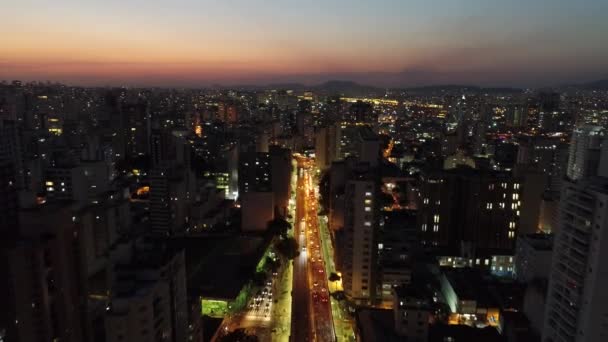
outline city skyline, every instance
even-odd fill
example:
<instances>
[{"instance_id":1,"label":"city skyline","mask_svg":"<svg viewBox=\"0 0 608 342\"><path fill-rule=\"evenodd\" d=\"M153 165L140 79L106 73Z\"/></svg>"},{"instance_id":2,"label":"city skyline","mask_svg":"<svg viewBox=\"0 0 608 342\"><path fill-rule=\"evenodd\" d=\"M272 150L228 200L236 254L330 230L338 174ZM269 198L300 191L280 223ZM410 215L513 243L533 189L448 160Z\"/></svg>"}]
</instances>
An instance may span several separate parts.
<instances>
[{"instance_id":1,"label":"city skyline","mask_svg":"<svg viewBox=\"0 0 608 342\"><path fill-rule=\"evenodd\" d=\"M122 3L115 1L81 3L69 0L60 0L51 9L38 1L24 1L6 6L0 30L5 39L0 49L0 79L47 80L80 85L174 86L196 87L212 85L259 84L294 82L313 84L334 79L342 79L378 86L399 87L454 83L487 86L539 87L598 80L608 77L608 49L603 42L602 34L608 27L602 16L608 9L608 4L595 0L576 2L538 0L531 4L521 1L461 1L425 3L419 0L406 3L384 0L373 4L359 1L249 3L243 1L198 3L190 0Z\"/></svg>"}]
</instances>

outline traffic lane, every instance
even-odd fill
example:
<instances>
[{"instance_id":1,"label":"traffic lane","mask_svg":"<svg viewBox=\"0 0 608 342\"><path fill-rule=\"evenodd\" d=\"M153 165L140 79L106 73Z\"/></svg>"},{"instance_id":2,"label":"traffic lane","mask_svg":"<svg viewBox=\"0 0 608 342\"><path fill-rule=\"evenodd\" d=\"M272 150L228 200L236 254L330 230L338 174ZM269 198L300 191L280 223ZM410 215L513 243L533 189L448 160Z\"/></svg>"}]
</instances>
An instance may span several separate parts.
<instances>
[{"instance_id":1,"label":"traffic lane","mask_svg":"<svg viewBox=\"0 0 608 342\"><path fill-rule=\"evenodd\" d=\"M294 259L292 298L292 326L291 341L310 341L312 336L311 331L309 306L308 283L306 257L306 253L302 253ZM300 234L300 226L299 222L306 216L306 199L304 191L304 179L298 175L298 189L296 193L296 226L294 231L300 242L302 242L302 234Z\"/></svg>"}]
</instances>

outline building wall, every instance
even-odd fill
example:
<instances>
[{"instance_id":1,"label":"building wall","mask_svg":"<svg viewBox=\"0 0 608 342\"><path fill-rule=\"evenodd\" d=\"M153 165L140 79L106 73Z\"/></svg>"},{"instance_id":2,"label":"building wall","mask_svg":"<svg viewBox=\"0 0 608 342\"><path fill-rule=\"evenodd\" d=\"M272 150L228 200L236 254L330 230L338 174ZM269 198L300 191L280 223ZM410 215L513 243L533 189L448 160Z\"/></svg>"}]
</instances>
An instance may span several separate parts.
<instances>
[{"instance_id":1,"label":"building wall","mask_svg":"<svg viewBox=\"0 0 608 342\"><path fill-rule=\"evenodd\" d=\"M242 231L265 231L267 227L268 222L274 218L274 194L271 192L247 192L239 195L241 206L242 219L241 227Z\"/></svg>"},{"instance_id":2,"label":"building wall","mask_svg":"<svg viewBox=\"0 0 608 342\"><path fill-rule=\"evenodd\" d=\"M430 246L446 247L458 252L461 256L472 258L478 256L479 250L490 249L500 249L512 252L519 227L519 216L521 208L521 183L506 173L498 173L462 168L451 170L429 174L422 179L418 201L418 223L423 243Z\"/></svg>"},{"instance_id":3,"label":"building wall","mask_svg":"<svg viewBox=\"0 0 608 342\"><path fill-rule=\"evenodd\" d=\"M608 274L605 270L605 261L608 256L608 194L605 180L594 179L593 181L566 182L561 198L559 222L559 230L556 234L544 325L543 341L605 341L608 337L608 308L605 304L608 300L608 293L604 290L608 285Z\"/></svg>"},{"instance_id":4,"label":"building wall","mask_svg":"<svg viewBox=\"0 0 608 342\"><path fill-rule=\"evenodd\" d=\"M374 233L377 223L374 195L376 187L373 181L351 180L346 182L346 214L344 232L346 245L342 249L344 271L342 271L345 294L352 300L364 302L375 297L376 247Z\"/></svg>"}]
</instances>

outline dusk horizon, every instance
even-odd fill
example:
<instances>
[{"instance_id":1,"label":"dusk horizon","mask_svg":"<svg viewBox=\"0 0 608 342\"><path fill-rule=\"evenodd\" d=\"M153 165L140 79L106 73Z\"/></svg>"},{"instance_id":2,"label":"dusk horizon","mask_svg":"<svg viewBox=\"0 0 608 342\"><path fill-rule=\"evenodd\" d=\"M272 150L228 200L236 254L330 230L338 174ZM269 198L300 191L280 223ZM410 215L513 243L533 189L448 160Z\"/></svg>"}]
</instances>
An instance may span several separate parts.
<instances>
[{"instance_id":1,"label":"dusk horizon","mask_svg":"<svg viewBox=\"0 0 608 342\"><path fill-rule=\"evenodd\" d=\"M3 4L0 14L0 239L0 342L607 342L608 332L608 152L608 0L265 0L19 0Z\"/></svg>"},{"instance_id":2,"label":"dusk horizon","mask_svg":"<svg viewBox=\"0 0 608 342\"><path fill-rule=\"evenodd\" d=\"M309 84L338 79L384 87L402 87L441 84L473 84L483 86L545 87L557 84L593 81L608 76L608 49L603 42L608 25L601 16L608 11L608 4L595 0L574 4L564 1L509 2L489 1L465 1L427 4L422 1L403 3L387 0L376 3L332 1L326 4L317 1L293 4L273 2L262 5L241 1L230 3L214 2L203 4L188 0L123 3L115 1L83 3L70 0L59 0L54 7L38 10L45 4L38 1L24 1L6 6L0 28L5 41L0 48L0 79L47 80L79 85L187 86L283 83L294 82Z\"/></svg>"}]
</instances>

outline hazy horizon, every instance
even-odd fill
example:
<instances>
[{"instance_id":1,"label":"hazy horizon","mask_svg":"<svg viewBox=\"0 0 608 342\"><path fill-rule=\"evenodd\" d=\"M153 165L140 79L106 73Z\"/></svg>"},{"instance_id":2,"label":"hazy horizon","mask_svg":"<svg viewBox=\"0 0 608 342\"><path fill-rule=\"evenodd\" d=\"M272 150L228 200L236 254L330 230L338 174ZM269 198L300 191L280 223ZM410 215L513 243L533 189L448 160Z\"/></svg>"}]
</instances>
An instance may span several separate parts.
<instances>
[{"instance_id":1,"label":"hazy horizon","mask_svg":"<svg viewBox=\"0 0 608 342\"><path fill-rule=\"evenodd\" d=\"M58 0L51 6L41 0L25 0L4 5L0 29L4 41L0 45L0 79L47 80L77 85L111 85L195 87L217 84L317 83L337 79L384 87L401 87L443 84L467 84L485 86L539 87L596 80L608 77L608 47L605 43L608 21L603 17L608 11L608 2L599 0L567 1L563 0L509 1L488 0L430 1L413 1L381 0L374 2L358 0L267 1L262 3L242 0L222 1L167 0L95 1Z\"/></svg>"}]
</instances>

